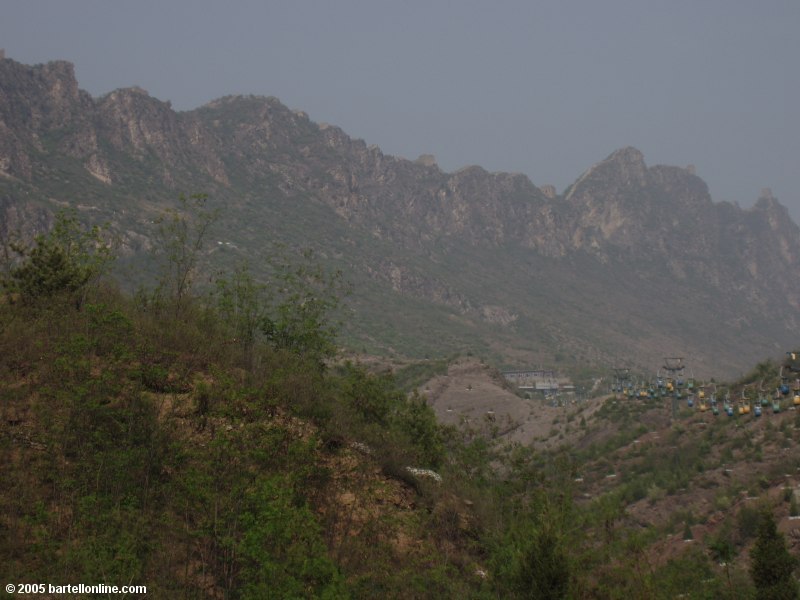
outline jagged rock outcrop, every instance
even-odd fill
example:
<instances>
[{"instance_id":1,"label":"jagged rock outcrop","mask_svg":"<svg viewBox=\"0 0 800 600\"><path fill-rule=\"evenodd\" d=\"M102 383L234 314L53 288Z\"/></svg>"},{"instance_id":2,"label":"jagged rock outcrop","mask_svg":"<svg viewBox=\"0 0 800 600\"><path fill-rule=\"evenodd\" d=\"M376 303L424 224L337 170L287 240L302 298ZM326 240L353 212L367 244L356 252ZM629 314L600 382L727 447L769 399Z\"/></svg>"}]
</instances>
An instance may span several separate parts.
<instances>
[{"instance_id":1,"label":"jagged rock outcrop","mask_svg":"<svg viewBox=\"0 0 800 600\"><path fill-rule=\"evenodd\" d=\"M446 174L428 154L412 161L390 156L330 125L314 123L305 113L287 108L275 98L228 96L183 113L138 88L125 88L95 99L79 88L71 64L60 61L31 67L4 59L0 63L0 211L6 233L15 227L30 234L47 226L54 206L70 202L93 220L109 220L120 232L130 259L149 246L154 213L180 192L207 191L222 210L227 224L213 252L238 252L238 258L255 261L271 241L313 246L360 284L350 335L385 348L405 339L403 351L415 352L426 343L460 349L474 342L490 348L543 346L579 361L630 357L647 364L667 352L693 353L698 364L733 371L795 342L800 335L800 232L780 203L767 193L749 210L713 201L705 183L689 168L647 165L639 149L622 148L590 168L559 196L553 186L538 187L522 174L490 173L475 165ZM378 310L375 306L413 306L414 310Z\"/></svg>"}]
</instances>

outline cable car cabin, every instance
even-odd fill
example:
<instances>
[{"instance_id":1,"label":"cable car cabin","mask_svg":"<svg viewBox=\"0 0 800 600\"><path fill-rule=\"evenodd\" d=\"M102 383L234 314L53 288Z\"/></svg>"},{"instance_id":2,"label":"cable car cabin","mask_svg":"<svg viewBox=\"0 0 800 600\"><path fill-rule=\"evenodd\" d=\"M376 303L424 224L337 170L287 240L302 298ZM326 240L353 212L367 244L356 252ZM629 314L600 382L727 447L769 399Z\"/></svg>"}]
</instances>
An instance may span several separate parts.
<instances>
[{"instance_id":1,"label":"cable car cabin","mask_svg":"<svg viewBox=\"0 0 800 600\"><path fill-rule=\"evenodd\" d=\"M681 390L678 389L674 392L676 400L677 399L682 399L683 396Z\"/></svg>"},{"instance_id":2,"label":"cable car cabin","mask_svg":"<svg viewBox=\"0 0 800 600\"><path fill-rule=\"evenodd\" d=\"M756 405L754 409L754 416L756 417L760 417L762 414L762 408L760 405Z\"/></svg>"},{"instance_id":3,"label":"cable car cabin","mask_svg":"<svg viewBox=\"0 0 800 600\"><path fill-rule=\"evenodd\" d=\"M733 417L734 415L734 411L732 406L726 406L725 409L726 414L730 417Z\"/></svg>"},{"instance_id":4,"label":"cable car cabin","mask_svg":"<svg viewBox=\"0 0 800 600\"><path fill-rule=\"evenodd\" d=\"M793 399L793 402L794 406L800 406L800 394L796 394Z\"/></svg>"},{"instance_id":5,"label":"cable car cabin","mask_svg":"<svg viewBox=\"0 0 800 600\"><path fill-rule=\"evenodd\" d=\"M697 395L700 400L705 399L706 395L704 389L703 391L702 389L698 391Z\"/></svg>"},{"instance_id":6,"label":"cable car cabin","mask_svg":"<svg viewBox=\"0 0 800 600\"><path fill-rule=\"evenodd\" d=\"M745 415L744 406L739 406L738 409L738 414L740 415Z\"/></svg>"},{"instance_id":7,"label":"cable car cabin","mask_svg":"<svg viewBox=\"0 0 800 600\"><path fill-rule=\"evenodd\" d=\"M692 389L693 389L695 385L694 380L690 379L689 379L687 383L687 388L691 390Z\"/></svg>"},{"instance_id":8,"label":"cable car cabin","mask_svg":"<svg viewBox=\"0 0 800 600\"><path fill-rule=\"evenodd\" d=\"M780 391L783 396L788 395L790 391L788 384L784 383L780 385Z\"/></svg>"},{"instance_id":9,"label":"cable car cabin","mask_svg":"<svg viewBox=\"0 0 800 600\"><path fill-rule=\"evenodd\" d=\"M674 386L672 382L670 381L671 382L667 382L666 387L667 391L671 391L670 392L674 390Z\"/></svg>"},{"instance_id":10,"label":"cable car cabin","mask_svg":"<svg viewBox=\"0 0 800 600\"><path fill-rule=\"evenodd\" d=\"M715 405L713 405L712 408L712 413L714 416L718 416L719 414L719 408Z\"/></svg>"},{"instance_id":11,"label":"cable car cabin","mask_svg":"<svg viewBox=\"0 0 800 600\"><path fill-rule=\"evenodd\" d=\"M690 395L687 399L687 404L689 408L693 408L694 406L694 400Z\"/></svg>"},{"instance_id":12,"label":"cable car cabin","mask_svg":"<svg viewBox=\"0 0 800 600\"><path fill-rule=\"evenodd\" d=\"M777 414L781 412L781 404L776 402L772 404L772 409L773 413Z\"/></svg>"},{"instance_id":13,"label":"cable car cabin","mask_svg":"<svg viewBox=\"0 0 800 600\"><path fill-rule=\"evenodd\" d=\"M762 407L768 407L770 403L767 397L766 396L762 396L760 400L760 403Z\"/></svg>"},{"instance_id":14,"label":"cable car cabin","mask_svg":"<svg viewBox=\"0 0 800 600\"><path fill-rule=\"evenodd\" d=\"M744 414L748 414L751 412L751 408L750 404L745 404L743 408L744 408Z\"/></svg>"},{"instance_id":15,"label":"cable car cabin","mask_svg":"<svg viewBox=\"0 0 800 600\"><path fill-rule=\"evenodd\" d=\"M676 384L678 387L682 387L684 384L684 383L683 379L677 379Z\"/></svg>"},{"instance_id":16,"label":"cable car cabin","mask_svg":"<svg viewBox=\"0 0 800 600\"><path fill-rule=\"evenodd\" d=\"M698 408L702 412L706 412L708 409L708 405L703 401L702 400Z\"/></svg>"},{"instance_id":17,"label":"cable car cabin","mask_svg":"<svg viewBox=\"0 0 800 600\"><path fill-rule=\"evenodd\" d=\"M663 379L659 379L661 378L657 379L657 386L658 388L662 388L664 387L664 383Z\"/></svg>"}]
</instances>

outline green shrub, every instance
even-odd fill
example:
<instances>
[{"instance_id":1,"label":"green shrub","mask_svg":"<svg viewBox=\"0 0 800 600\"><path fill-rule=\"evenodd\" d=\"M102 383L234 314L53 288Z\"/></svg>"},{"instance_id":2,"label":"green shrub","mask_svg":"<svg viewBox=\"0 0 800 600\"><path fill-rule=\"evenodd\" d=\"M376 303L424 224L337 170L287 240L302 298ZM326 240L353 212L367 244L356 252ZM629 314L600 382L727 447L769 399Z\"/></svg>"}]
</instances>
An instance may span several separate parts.
<instances>
[{"instance_id":1,"label":"green shrub","mask_svg":"<svg viewBox=\"0 0 800 600\"><path fill-rule=\"evenodd\" d=\"M97 227L86 230L79 224L76 212L72 210L57 212L53 228L49 233L37 236L31 248L18 243L11 244L11 248L21 258L0 281L5 290L18 297L23 304L30 305L49 300L56 296L67 296L78 308L85 301L88 286L105 273L112 259L112 244L104 238L103 232Z\"/></svg>"},{"instance_id":2,"label":"green shrub","mask_svg":"<svg viewBox=\"0 0 800 600\"><path fill-rule=\"evenodd\" d=\"M746 505L741 507L737 516L737 524L740 537L743 542L748 540L755 536L760 522L760 513L757 508Z\"/></svg>"},{"instance_id":3,"label":"green shrub","mask_svg":"<svg viewBox=\"0 0 800 600\"><path fill-rule=\"evenodd\" d=\"M298 503L292 491L291 479L279 477L261 478L244 499L245 509L241 516L242 537L235 547L241 564L240 580L244 597L277 599L306 597L329 598L347 598L344 580L328 556L318 521L309 507Z\"/></svg>"},{"instance_id":4,"label":"green shrub","mask_svg":"<svg viewBox=\"0 0 800 600\"><path fill-rule=\"evenodd\" d=\"M786 547L784 536L778 532L772 513L768 510L762 510L759 515L758 531L756 541L751 553L751 566L750 573L756 588L756 599L797 598L800 594L800 588L792 573L797 565L797 559L790 554Z\"/></svg>"}]
</instances>

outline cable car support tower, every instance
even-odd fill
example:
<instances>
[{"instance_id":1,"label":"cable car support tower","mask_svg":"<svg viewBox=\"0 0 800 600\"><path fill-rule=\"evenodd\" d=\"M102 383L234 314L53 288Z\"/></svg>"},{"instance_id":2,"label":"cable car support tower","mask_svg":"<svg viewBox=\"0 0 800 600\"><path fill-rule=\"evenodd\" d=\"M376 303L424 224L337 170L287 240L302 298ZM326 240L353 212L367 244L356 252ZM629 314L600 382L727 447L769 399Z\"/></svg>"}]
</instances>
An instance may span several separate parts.
<instances>
[{"instance_id":1,"label":"cable car support tower","mask_svg":"<svg viewBox=\"0 0 800 600\"><path fill-rule=\"evenodd\" d=\"M663 368L667 375L668 381L673 382L674 390L672 397L672 421L677 419L678 401L681 395L681 389L684 384L684 379L683 375L686 367L683 363L683 357L665 357Z\"/></svg>"}]
</instances>

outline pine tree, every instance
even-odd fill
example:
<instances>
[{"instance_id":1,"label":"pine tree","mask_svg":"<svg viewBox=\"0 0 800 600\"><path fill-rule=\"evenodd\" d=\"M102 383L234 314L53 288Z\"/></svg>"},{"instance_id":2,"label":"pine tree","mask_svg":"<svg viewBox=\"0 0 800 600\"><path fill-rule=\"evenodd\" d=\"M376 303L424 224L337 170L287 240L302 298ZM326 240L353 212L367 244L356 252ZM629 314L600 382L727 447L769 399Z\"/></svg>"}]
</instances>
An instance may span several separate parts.
<instances>
[{"instance_id":1,"label":"pine tree","mask_svg":"<svg viewBox=\"0 0 800 600\"><path fill-rule=\"evenodd\" d=\"M113 259L112 244L106 238L108 234L96 226L87 229L80 224L76 210L63 210L56 214L53 228L50 232L36 237L33 246L29 247L18 242L9 242L4 254L9 255L9 250L15 252L19 258L0 279L0 288L19 298L23 304L33 304L41 300L47 301L57 295L70 294L78 307L83 303L87 287L104 273Z\"/></svg>"},{"instance_id":2,"label":"pine tree","mask_svg":"<svg viewBox=\"0 0 800 600\"><path fill-rule=\"evenodd\" d=\"M783 534L777 532L777 527L771 511L765 509L761 516L756 541L751 553L751 566L750 573L756 588L756 599L761 600L796 600L800 595L800 589L797 582L793 576L793 571L796 565L796 559L788 552Z\"/></svg>"},{"instance_id":3,"label":"pine tree","mask_svg":"<svg viewBox=\"0 0 800 600\"><path fill-rule=\"evenodd\" d=\"M520 597L527 598L546 598L554 600L567 597L571 573L570 566L567 554L556 532L550 527L546 525L535 530L528 546L522 553L517 568L516 587Z\"/></svg>"}]
</instances>

